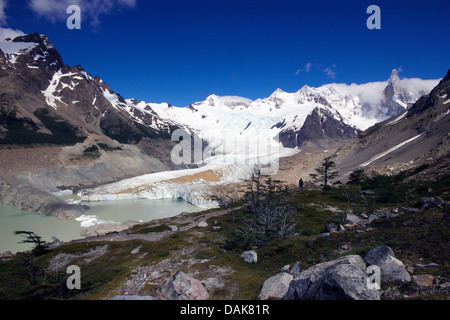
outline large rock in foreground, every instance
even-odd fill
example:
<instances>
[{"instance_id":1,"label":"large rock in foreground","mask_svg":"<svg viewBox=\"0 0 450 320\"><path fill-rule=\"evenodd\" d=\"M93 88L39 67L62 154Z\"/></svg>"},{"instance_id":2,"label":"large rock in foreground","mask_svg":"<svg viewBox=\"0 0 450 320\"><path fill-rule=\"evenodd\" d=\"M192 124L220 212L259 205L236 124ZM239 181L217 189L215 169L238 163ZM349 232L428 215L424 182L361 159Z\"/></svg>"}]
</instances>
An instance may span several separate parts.
<instances>
[{"instance_id":1,"label":"large rock in foreground","mask_svg":"<svg viewBox=\"0 0 450 320\"><path fill-rule=\"evenodd\" d=\"M370 289L368 285L369 281L368 276L365 271L366 265L360 256L356 255L351 255L327 262L319 264L306 270L293 280L290 284L285 300L379 300L380 296L378 290Z\"/></svg>"},{"instance_id":2,"label":"large rock in foreground","mask_svg":"<svg viewBox=\"0 0 450 320\"><path fill-rule=\"evenodd\" d=\"M292 275L285 272L282 272L270 278L264 282L262 289L259 296L259 300L278 299L283 299L285 296L289 287L290 283L293 279Z\"/></svg>"},{"instance_id":3,"label":"large rock in foreground","mask_svg":"<svg viewBox=\"0 0 450 320\"><path fill-rule=\"evenodd\" d=\"M381 271L381 280L384 282L398 282L402 283L411 281L411 276L407 271L403 263L395 257L393 250L389 247L385 246L381 246L369 251L365 257L365 261L370 265L376 265L380 267Z\"/></svg>"},{"instance_id":4,"label":"large rock in foreground","mask_svg":"<svg viewBox=\"0 0 450 320\"><path fill-rule=\"evenodd\" d=\"M207 291L200 281L195 279L180 271L177 271L172 278L162 290L162 293L165 298L169 300L205 300L209 298L209 295Z\"/></svg>"}]
</instances>

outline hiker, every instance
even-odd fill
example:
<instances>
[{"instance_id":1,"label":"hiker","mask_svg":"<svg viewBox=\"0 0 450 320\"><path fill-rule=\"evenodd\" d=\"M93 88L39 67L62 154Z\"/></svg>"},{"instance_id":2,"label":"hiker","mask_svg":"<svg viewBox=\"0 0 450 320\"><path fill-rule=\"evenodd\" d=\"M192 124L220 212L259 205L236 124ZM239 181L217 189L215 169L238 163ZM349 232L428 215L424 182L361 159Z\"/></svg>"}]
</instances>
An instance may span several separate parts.
<instances>
[{"instance_id":1,"label":"hiker","mask_svg":"<svg viewBox=\"0 0 450 320\"><path fill-rule=\"evenodd\" d=\"M299 187L300 191L303 191L304 183L302 179L303 178L300 178L299 183Z\"/></svg>"}]
</instances>

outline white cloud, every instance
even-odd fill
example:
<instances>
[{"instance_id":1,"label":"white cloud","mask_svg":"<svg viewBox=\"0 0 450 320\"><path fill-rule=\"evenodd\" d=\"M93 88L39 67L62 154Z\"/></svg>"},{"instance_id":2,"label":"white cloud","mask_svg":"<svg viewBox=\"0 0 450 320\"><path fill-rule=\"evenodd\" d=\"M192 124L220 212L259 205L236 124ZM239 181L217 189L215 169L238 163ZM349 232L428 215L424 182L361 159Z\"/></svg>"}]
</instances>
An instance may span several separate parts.
<instances>
[{"instance_id":1,"label":"white cloud","mask_svg":"<svg viewBox=\"0 0 450 320\"><path fill-rule=\"evenodd\" d=\"M334 79L337 77L337 72L332 69L336 67L336 64L334 64L330 67L328 67L324 68L321 64L314 64L310 62L307 62L303 68L297 70L295 74L296 76L300 74L302 72L308 73L310 72L312 68L314 68L322 72L326 73L329 78Z\"/></svg>"},{"instance_id":2,"label":"white cloud","mask_svg":"<svg viewBox=\"0 0 450 320\"><path fill-rule=\"evenodd\" d=\"M52 22L60 21L64 21L68 18L68 14L65 12L70 5L75 5L80 6L82 17L86 17L89 19L92 26L96 26L100 25L100 16L106 14L122 9L133 8L137 7L137 0L29 0L29 6L34 13L47 19Z\"/></svg>"},{"instance_id":3,"label":"white cloud","mask_svg":"<svg viewBox=\"0 0 450 320\"><path fill-rule=\"evenodd\" d=\"M305 66L304 68L305 72L308 72L306 73L310 72L312 65L309 61Z\"/></svg>"},{"instance_id":4,"label":"white cloud","mask_svg":"<svg viewBox=\"0 0 450 320\"><path fill-rule=\"evenodd\" d=\"M5 11L7 4L6 0L0 0L0 26L2 26L7 24L7 19Z\"/></svg>"},{"instance_id":5,"label":"white cloud","mask_svg":"<svg viewBox=\"0 0 450 320\"><path fill-rule=\"evenodd\" d=\"M336 78L337 74L331 67L328 67L324 69L323 68L323 72L325 72L329 78L334 79Z\"/></svg>"},{"instance_id":6,"label":"white cloud","mask_svg":"<svg viewBox=\"0 0 450 320\"><path fill-rule=\"evenodd\" d=\"M68 1L64 0L60 1L52 0L30 0L29 7L37 14L45 17L51 21L55 22L59 20L67 19L66 8L70 5L69 2L72 4L77 4L78 0L72 1Z\"/></svg>"},{"instance_id":7,"label":"white cloud","mask_svg":"<svg viewBox=\"0 0 450 320\"><path fill-rule=\"evenodd\" d=\"M309 73L311 69L311 68L313 65L309 62L303 67L305 68L299 69L297 70L295 74L296 76L302 72L304 72Z\"/></svg>"},{"instance_id":8,"label":"white cloud","mask_svg":"<svg viewBox=\"0 0 450 320\"><path fill-rule=\"evenodd\" d=\"M339 94L359 97L359 98L363 104L368 103L375 105L383 103L385 100L384 90L388 84L388 80L383 81L358 84L332 83L333 88L339 92ZM416 78L400 79L400 86L409 92L414 96L418 98L424 93L428 93L439 83L440 79L426 80ZM367 114L367 116L375 117L375 114Z\"/></svg>"},{"instance_id":9,"label":"white cloud","mask_svg":"<svg viewBox=\"0 0 450 320\"><path fill-rule=\"evenodd\" d=\"M13 29L7 27L8 21L6 13L6 9L7 5L8 5L7 0L0 0L0 41L2 41L8 38L13 38L24 35L24 33L23 32L19 30Z\"/></svg>"},{"instance_id":10,"label":"white cloud","mask_svg":"<svg viewBox=\"0 0 450 320\"><path fill-rule=\"evenodd\" d=\"M25 34L22 31L9 28L0 28L0 41L2 41L8 38L15 38L19 36L23 36Z\"/></svg>"}]
</instances>

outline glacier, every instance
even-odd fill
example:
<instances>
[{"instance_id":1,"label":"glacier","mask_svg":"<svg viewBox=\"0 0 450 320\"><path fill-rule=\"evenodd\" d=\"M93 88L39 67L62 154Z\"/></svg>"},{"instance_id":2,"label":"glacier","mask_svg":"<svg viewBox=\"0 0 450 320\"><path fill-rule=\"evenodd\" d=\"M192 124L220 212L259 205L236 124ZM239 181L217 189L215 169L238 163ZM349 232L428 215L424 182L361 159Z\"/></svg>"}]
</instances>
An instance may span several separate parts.
<instances>
[{"instance_id":1,"label":"glacier","mask_svg":"<svg viewBox=\"0 0 450 320\"><path fill-rule=\"evenodd\" d=\"M255 166L262 167L269 167L275 163L274 167L277 171L277 163L280 157L289 156L301 151L297 149L286 149L279 154L272 154L259 157L249 158L241 155L227 156L216 156L208 159L208 163L200 168L153 173L119 181L111 184L105 185L92 189L83 190L78 193L82 201L88 202L97 201L108 201L132 199L182 199L198 207L207 209L212 208L217 208L221 205L215 198L212 188L218 186L241 182L248 179L254 171Z\"/></svg>"},{"instance_id":2,"label":"glacier","mask_svg":"<svg viewBox=\"0 0 450 320\"><path fill-rule=\"evenodd\" d=\"M206 143L211 154L202 154L194 159L199 159L199 168L148 174L88 190L80 191L82 201L118 200L125 199L182 199L202 208L215 208L220 205L215 199L212 189L218 186L233 183L238 183L249 178L255 165L266 165L275 163L281 158L293 155L301 151L299 148L284 148L278 137L283 130L291 129L297 131L302 128L308 116L317 109L352 127L356 130L364 130L377 123L403 112L423 95L428 93L441 80L400 79L395 69L388 80L363 84L328 84L318 88L306 86L291 94L278 88L269 98L253 100L242 97L209 95L204 101L194 103L184 108L174 107L166 103L151 103L129 99L119 102L116 93L104 94L115 107L123 109L140 123L144 122L141 115L151 115L155 121L150 125L155 129L170 125L183 129L190 135ZM393 126L404 114L390 123Z\"/></svg>"}]
</instances>

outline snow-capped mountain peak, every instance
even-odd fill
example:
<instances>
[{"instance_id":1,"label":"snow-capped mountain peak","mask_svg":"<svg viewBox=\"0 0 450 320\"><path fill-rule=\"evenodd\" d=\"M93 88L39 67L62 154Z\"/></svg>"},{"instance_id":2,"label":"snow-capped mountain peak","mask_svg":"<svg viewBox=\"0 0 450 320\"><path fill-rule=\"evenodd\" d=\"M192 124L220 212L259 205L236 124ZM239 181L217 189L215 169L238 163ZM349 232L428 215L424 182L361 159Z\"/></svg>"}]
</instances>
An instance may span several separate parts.
<instances>
[{"instance_id":1,"label":"snow-capped mountain peak","mask_svg":"<svg viewBox=\"0 0 450 320\"><path fill-rule=\"evenodd\" d=\"M220 96L212 94L203 101L193 103L188 108L175 108L165 102L161 104L145 102L123 98L98 77L93 78L80 67L70 67L63 64L61 56L44 35L31 34L25 36L0 42L0 49L3 53L2 68L9 68L13 74L20 69L21 78L29 79L30 86L36 86L47 106L61 114L75 114L90 125L89 130L93 131L98 117L101 117L101 130L113 132L112 137L120 136L125 141L130 140L121 134L117 134L118 125L124 125L123 121L131 122L131 130L139 135L141 130L162 131L168 134L172 128L184 128L201 135L208 140L213 140L218 136L240 140L257 136L267 139L263 144L268 144L277 136L281 137L280 141L284 146L299 147L309 139L347 139L353 137L360 130L364 130L375 123L400 113L413 103L423 94L428 93L440 80L400 79L397 71L393 70L389 80L358 85L354 84L329 84L316 88L306 85L296 92L290 93L278 88L268 98L253 100L236 96Z\"/></svg>"},{"instance_id":2,"label":"snow-capped mountain peak","mask_svg":"<svg viewBox=\"0 0 450 320\"><path fill-rule=\"evenodd\" d=\"M5 63L9 63L12 67L20 62L25 62L28 68L35 68L42 67L42 62L47 62L50 67L60 68L63 65L61 57L54 46L45 35L40 35L36 33L13 38L15 39L5 39L4 41L0 41L0 49L4 54L6 60Z\"/></svg>"},{"instance_id":3,"label":"snow-capped mountain peak","mask_svg":"<svg viewBox=\"0 0 450 320\"><path fill-rule=\"evenodd\" d=\"M391 75L389 79L389 83L395 83L399 81L400 79L398 73L399 72L395 69L393 69Z\"/></svg>"},{"instance_id":4,"label":"snow-capped mountain peak","mask_svg":"<svg viewBox=\"0 0 450 320\"><path fill-rule=\"evenodd\" d=\"M187 113L185 109L175 108L174 112L155 111L160 117L177 122L181 127L190 128L208 138L231 130L241 136L248 134L256 134L255 124L259 124L260 129L265 128L273 135L289 136L290 142L286 144L292 147L301 145L304 141L298 137L310 137L328 139L351 137L357 134L358 130L364 130L375 124L401 112L410 104L414 103L423 93L428 93L440 80L420 80L410 82L399 79L397 70L393 70L389 79L385 81L359 85L331 84L316 88L306 85L296 92L289 93L277 88L268 98L253 100L240 97L211 95L204 101L193 103ZM326 126L339 126L337 130L323 130L313 134L305 131L314 131L316 126ZM307 130L304 126L308 121ZM392 95L387 94L391 89Z\"/></svg>"},{"instance_id":5,"label":"snow-capped mountain peak","mask_svg":"<svg viewBox=\"0 0 450 320\"><path fill-rule=\"evenodd\" d=\"M2 50L8 60L13 64L14 64L19 56L25 53L28 53L29 51L37 46L37 44L32 42L14 42L13 40L9 39L2 42L0 42L0 50Z\"/></svg>"},{"instance_id":6,"label":"snow-capped mountain peak","mask_svg":"<svg viewBox=\"0 0 450 320\"><path fill-rule=\"evenodd\" d=\"M299 95L306 96L314 94L315 92L314 88L313 88L308 85L304 85L297 93Z\"/></svg>"},{"instance_id":7,"label":"snow-capped mountain peak","mask_svg":"<svg viewBox=\"0 0 450 320\"><path fill-rule=\"evenodd\" d=\"M271 96L278 96L286 93L285 91L279 88L277 88L272 94Z\"/></svg>"},{"instance_id":8,"label":"snow-capped mountain peak","mask_svg":"<svg viewBox=\"0 0 450 320\"><path fill-rule=\"evenodd\" d=\"M253 100L237 96L218 96L214 94L207 97L205 101L192 104L192 106L196 107L201 107L202 109L206 107L211 107L217 110L231 110L238 109L247 108L252 101Z\"/></svg>"}]
</instances>

